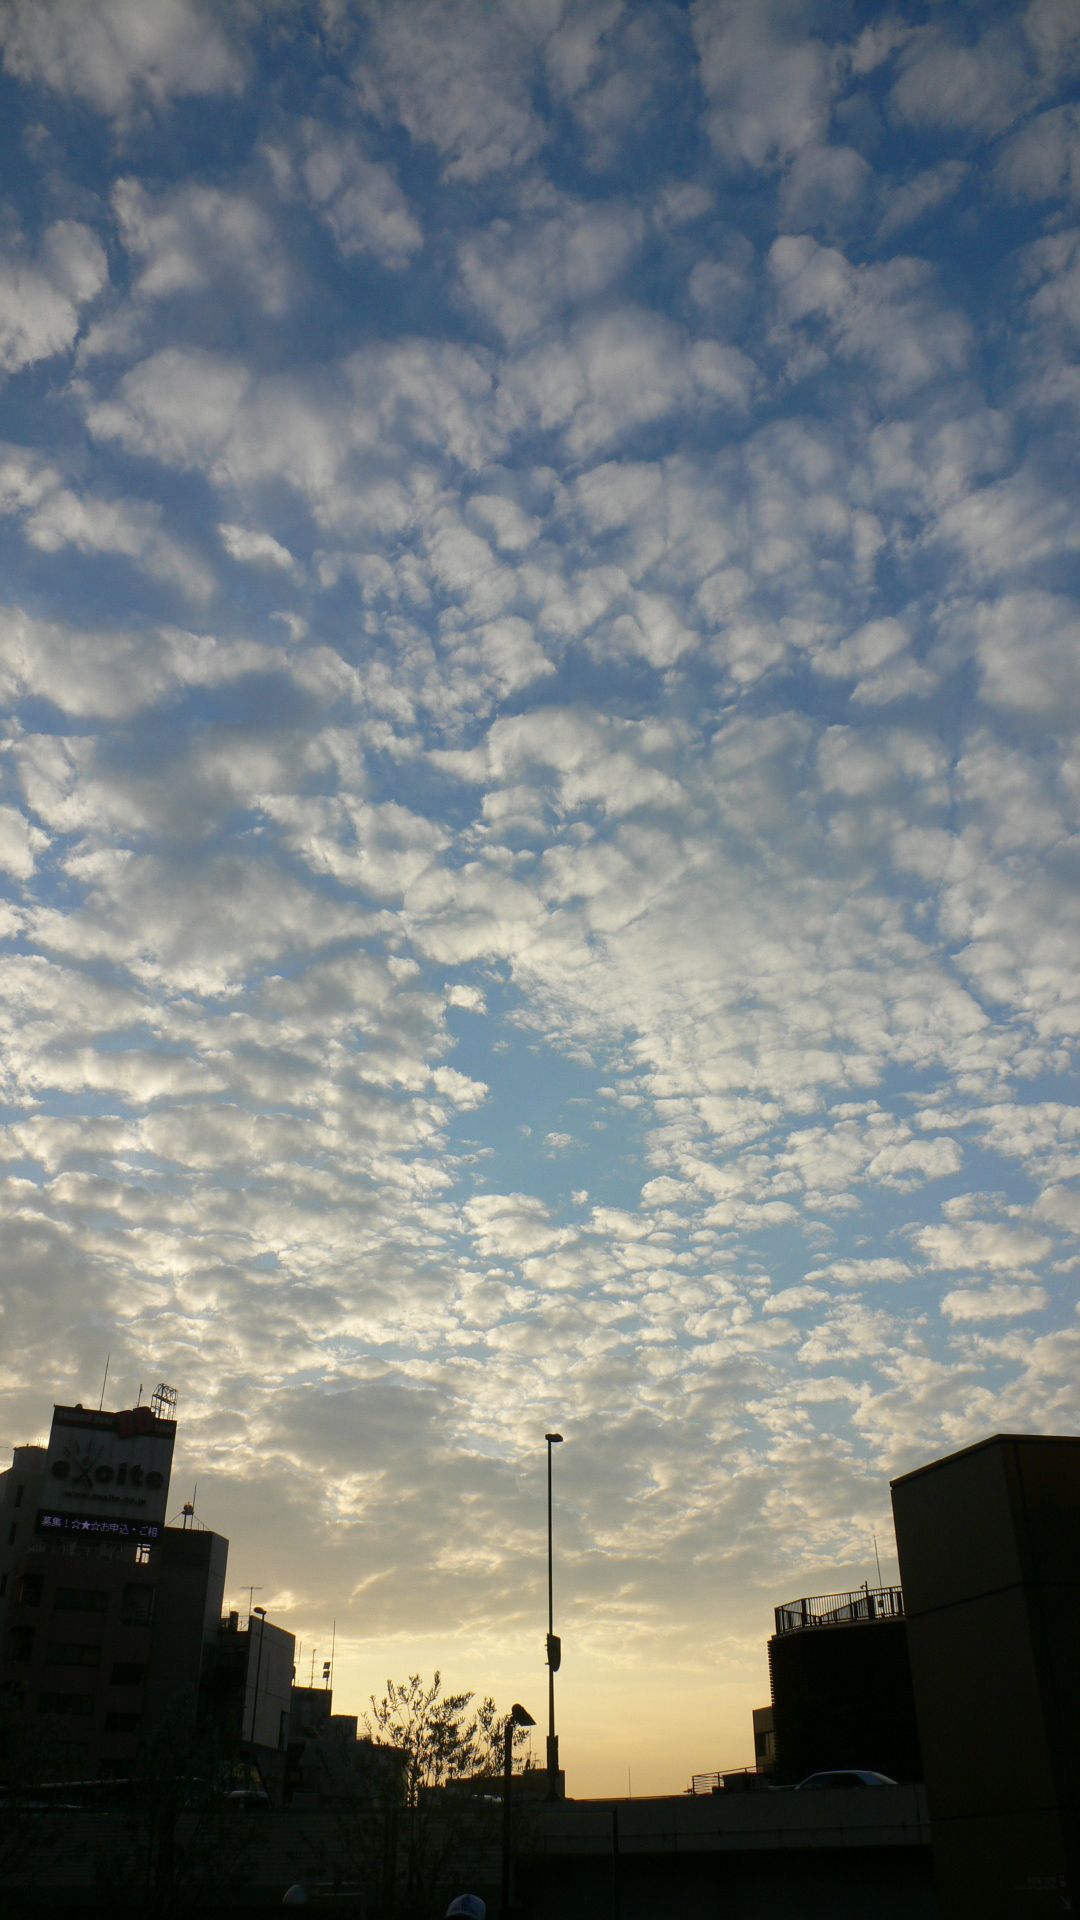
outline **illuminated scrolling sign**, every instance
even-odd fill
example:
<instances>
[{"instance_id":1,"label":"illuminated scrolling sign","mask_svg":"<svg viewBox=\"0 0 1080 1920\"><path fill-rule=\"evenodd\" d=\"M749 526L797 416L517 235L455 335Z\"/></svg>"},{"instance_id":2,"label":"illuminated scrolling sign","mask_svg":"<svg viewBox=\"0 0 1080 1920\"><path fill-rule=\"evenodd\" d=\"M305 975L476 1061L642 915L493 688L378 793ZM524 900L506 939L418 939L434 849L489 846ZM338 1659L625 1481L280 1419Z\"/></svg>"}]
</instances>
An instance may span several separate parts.
<instances>
[{"instance_id":1,"label":"illuminated scrolling sign","mask_svg":"<svg viewBox=\"0 0 1080 1920\"><path fill-rule=\"evenodd\" d=\"M148 1406L111 1413L82 1408L55 1407L46 1467L46 1497L50 1513L96 1519L136 1520L159 1524L164 1521L175 1435L175 1422L158 1417Z\"/></svg>"},{"instance_id":2,"label":"illuminated scrolling sign","mask_svg":"<svg viewBox=\"0 0 1080 1920\"><path fill-rule=\"evenodd\" d=\"M44 1535L62 1534L111 1538L139 1543L153 1543L159 1541L162 1529L157 1523L131 1518L110 1517L105 1518L39 1510L35 1529Z\"/></svg>"}]
</instances>

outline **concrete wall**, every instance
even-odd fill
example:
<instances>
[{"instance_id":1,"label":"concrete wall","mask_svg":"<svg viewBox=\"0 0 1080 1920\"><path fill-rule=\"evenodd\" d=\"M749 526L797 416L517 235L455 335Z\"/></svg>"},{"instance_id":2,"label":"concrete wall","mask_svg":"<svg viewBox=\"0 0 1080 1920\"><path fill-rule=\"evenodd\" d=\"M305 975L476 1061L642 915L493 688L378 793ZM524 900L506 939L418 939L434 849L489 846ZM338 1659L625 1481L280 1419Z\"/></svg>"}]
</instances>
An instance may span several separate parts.
<instances>
[{"instance_id":1,"label":"concrete wall","mask_svg":"<svg viewBox=\"0 0 1080 1920\"><path fill-rule=\"evenodd\" d=\"M936 1916L925 1799L918 1787L809 1793L785 1792L611 1803L573 1803L536 1809L531 1827L526 1817L520 1839L524 1855L517 1872L517 1903L524 1920L689 1920L868 1920L932 1920Z\"/></svg>"}]
</instances>

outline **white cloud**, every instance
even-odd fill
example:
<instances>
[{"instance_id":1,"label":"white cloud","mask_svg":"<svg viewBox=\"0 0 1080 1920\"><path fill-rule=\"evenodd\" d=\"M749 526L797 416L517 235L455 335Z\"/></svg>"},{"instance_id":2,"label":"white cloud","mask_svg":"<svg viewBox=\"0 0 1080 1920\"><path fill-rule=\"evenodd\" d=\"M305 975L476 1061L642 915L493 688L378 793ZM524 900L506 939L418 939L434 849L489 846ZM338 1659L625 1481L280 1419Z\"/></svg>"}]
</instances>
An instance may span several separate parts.
<instances>
[{"instance_id":1,"label":"white cloud","mask_svg":"<svg viewBox=\"0 0 1080 1920\"><path fill-rule=\"evenodd\" d=\"M283 481L305 496L317 518L328 524L382 516L394 531L411 517L412 505L394 475L411 450L423 456L440 451L468 465L479 465L501 446L502 434L490 416L492 376L481 355L440 341L404 340L358 348L343 366L309 378L301 374L256 378L238 358L203 350L166 347L127 371L110 399L89 402L86 420L94 436L161 461L206 472L218 486L240 486L260 480ZM353 461L371 463L366 473L353 467Z\"/></svg>"},{"instance_id":2,"label":"white cloud","mask_svg":"<svg viewBox=\"0 0 1080 1920\"><path fill-rule=\"evenodd\" d=\"M266 532L222 522L217 529L222 543L231 558L241 563L269 567L291 573L297 569L296 560L286 547Z\"/></svg>"},{"instance_id":3,"label":"white cloud","mask_svg":"<svg viewBox=\"0 0 1080 1920\"><path fill-rule=\"evenodd\" d=\"M894 183L890 181L884 183L881 190L882 211L878 231L881 238L887 238L914 224L955 196L962 188L970 173L970 165L964 161L951 160L921 171L909 178Z\"/></svg>"},{"instance_id":4,"label":"white cloud","mask_svg":"<svg viewBox=\"0 0 1080 1920\"><path fill-rule=\"evenodd\" d=\"M969 323L959 312L946 310L935 297L932 280L923 261L898 257L880 264L853 266L837 249L820 246L808 236L784 235L772 244L768 263L777 291L781 313L793 325L818 319L841 360L871 362L886 394L899 394L966 367L972 337Z\"/></svg>"},{"instance_id":5,"label":"white cloud","mask_svg":"<svg viewBox=\"0 0 1080 1920\"><path fill-rule=\"evenodd\" d=\"M143 263L134 278L134 293L146 301L178 295L198 295L224 302L227 289L241 285L261 310L274 315L283 311L290 294L290 274L286 258L268 214L249 195L192 183L154 197L135 177L119 179L113 190L113 205L122 240L130 256Z\"/></svg>"},{"instance_id":6,"label":"white cloud","mask_svg":"<svg viewBox=\"0 0 1080 1920\"><path fill-rule=\"evenodd\" d=\"M82 323L82 309L92 302L106 284L108 273L105 252L95 234L81 222L60 219L47 228L36 254L9 243L0 256L0 369L12 372L72 348Z\"/></svg>"},{"instance_id":7,"label":"white cloud","mask_svg":"<svg viewBox=\"0 0 1080 1920\"><path fill-rule=\"evenodd\" d=\"M1052 333L1058 332L1067 342L1080 331L1080 230L1073 228L1046 236L1028 246L1024 259L1027 280L1036 288L1029 301L1029 310L1034 319ZM1042 376L1048 396L1052 400L1056 380L1067 391L1068 369L1052 361Z\"/></svg>"},{"instance_id":8,"label":"white cloud","mask_svg":"<svg viewBox=\"0 0 1080 1920\"><path fill-rule=\"evenodd\" d=\"M231 855L200 861L179 889L177 868L160 857L107 849L71 855L66 863L71 882L81 890L85 902L81 916L66 918L49 907L40 908L33 917L34 935L43 946L76 964L103 960L126 966L137 979L203 994L223 993L294 952L308 954L332 940L353 938L367 930L367 917L357 908L320 899L312 889L264 864L239 861Z\"/></svg>"},{"instance_id":9,"label":"white cloud","mask_svg":"<svg viewBox=\"0 0 1080 1920\"><path fill-rule=\"evenodd\" d=\"M994 1271L1014 1271L1041 1262L1052 1249L1052 1241L1045 1235L1031 1229L994 1221L965 1220L961 1225L928 1226L917 1230L915 1242L931 1264L942 1270L982 1268Z\"/></svg>"},{"instance_id":10,"label":"white cloud","mask_svg":"<svg viewBox=\"0 0 1080 1920\"><path fill-rule=\"evenodd\" d=\"M852 71L860 77L876 70L891 58L898 48L904 45L912 31L899 17L893 17L862 27L850 54Z\"/></svg>"},{"instance_id":11,"label":"white cloud","mask_svg":"<svg viewBox=\"0 0 1080 1920\"><path fill-rule=\"evenodd\" d=\"M662 9L624 7L621 0L587 0L572 8L552 8L552 15L563 14L546 38L543 51L547 78L555 99L568 108L583 138L587 161L595 169L607 168L625 148L627 143L651 131L667 100L679 85L672 18Z\"/></svg>"},{"instance_id":12,"label":"white cloud","mask_svg":"<svg viewBox=\"0 0 1080 1920\"><path fill-rule=\"evenodd\" d=\"M827 679L849 679L853 681L852 700L864 706L880 706L902 697L930 694L937 683L937 676L913 657L911 633L902 620L889 616L869 623L837 643L816 648L811 657L814 670Z\"/></svg>"},{"instance_id":13,"label":"white cloud","mask_svg":"<svg viewBox=\"0 0 1080 1920\"><path fill-rule=\"evenodd\" d=\"M706 125L712 143L725 159L755 167L776 166L821 136L827 126L836 79L835 57L823 42L810 35L783 36L783 10L770 0L748 9L736 0L700 0L694 9L694 32L699 54L701 80L707 100Z\"/></svg>"},{"instance_id":14,"label":"white cloud","mask_svg":"<svg viewBox=\"0 0 1080 1920\"><path fill-rule=\"evenodd\" d=\"M66 485L62 474L25 448L0 446L0 513L19 514L26 541L40 552L54 553L70 546L84 553L117 554L129 559L150 575L180 587L188 596L205 601L213 590L214 577L192 552L165 532L163 511L156 503L104 497Z\"/></svg>"},{"instance_id":15,"label":"white cloud","mask_svg":"<svg viewBox=\"0 0 1080 1920\"><path fill-rule=\"evenodd\" d=\"M857 151L846 147L806 145L797 155L785 178L780 196L781 222L787 230L818 229L830 233L844 229L857 214L873 180L872 169Z\"/></svg>"},{"instance_id":16,"label":"white cloud","mask_svg":"<svg viewBox=\"0 0 1080 1920\"><path fill-rule=\"evenodd\" d=\"M38 857L49 844L49 836L28 820L19 809L7 805L0 805L0 869L19 880L29 880L35 869Z\"/></svg>"},{"instance_id":17,"label":"white cloud","mask_svg":"<svg viewBox=\"0 0 1080 1920\"><path fill-rule=\"evenodd\" d=\"M484 1083L472 1079L452 1067L440 1066L433 1070L432 1080L439 1094L450 1101L458 1109L468 1111L481 1106L487 1097L489 1090Z\"/></svg>"},{"instance_id":18,"label":"white cloud","mask_svg":"<svg viewBox=\"0 0 1080 1920\"><path fill-rule=\"evenodd\" d=\"M763 1311L767 1314L782 1314L794 1311L800 1311L822 1304L831 1297L821 1289L808 1285L781 1288L764 1302Z\"/></svg>"},{"instance_id":19,"label":"white cloud","mask_svg":"<svg viewBox=\"0 0 1080 1920\"><path fill-rule=\"evenodd\" d=\"M30 618L17 608L0 609L0 682L9 701L31 696L55 703L63 712L82 718L96 716L114 720L127 717L183 685L220 685L274 660L273 652L254 643L225 643L175 630L86 630Z\"/></svg>"},{"instance_id":20,"label":"white cloud","mask_svg":"<svg viewBox=\"0 0 1080 1920\"><path fill-rule=\"evenodd\" d=\"M463 290L471 305L495 326L507 341L516 342L542 329L560 310L579 307L623 278L645 235L643 213L630 206L566 203L528 223L500 221L483 232L469 236L460 249L459 268Z\"/></svg>"},{"instance_id":21,"label":"white cloud","mask_svg":"<svg viewBox=\"0 0 1080 1920\"><path fill-rule=\"evenodd\" d=\"M523 551L534 543L541 530L541 522L534 516L526 514L516 501L501 495L478 493L472 495L467 504L468 518L479 521L501 551L512 554Z\"/></svg>"},{"instance_id":22,"label":"white cloud","mask_svg":"<svg viewBox=\"0 0 1080 1920\"><path fill-rule=\"evenodd\" d=\"M369 254L394 271L404 269L423 244L423 232L391 165L368 158L356 137L311 119L299 123L294 151L285 145L271 145L266 152L279 192L300 193L328 227L341 254L347 259Z\"/></svg>"},{"instance_id":23,"label":"white cloud","mask_svg":"<svg viewBox=\"0 0 1080 1920\"><path fill-rule=\"evenodd\" d=\"M956 1289L942 1296L941 1311L951 1321L962 1323L976 1323L996 1319L1024 1317L1045 1309L1050 1301L1045 1289L1035 1285L1015 1286L1000 1283L979 1289Z\"/></svg>"},{"instance_id":24,"label":"white cloud","mask_svg":"<svg viewBox=\"0 0 1080 1920\"><path fill-rule=\"evenodd\" d=\"M950 32L951 24L927 26L910 37L900 56L900 71L891 94L892 112L909 124L994 133L1002 131L1034 102L1037 83L1023 59L1023 47L1007 15L990 22L980 36L967 46Z\"/></svg>"},{"instance_id":25,"label":"white cloud","mask_svg":"<svg viewBox=\"0 0 1080 1920\"><path fill-rule=\"evenodd\" d=\"M1028 575L1043 562L1077 550L1080 538L1068 501L1029 464L990 486L973 489L945 506L938 518L934 537L948 543L966 561L970 575L976 582ZM1055 598L1037 593L1028 597L1033 611L1043 599L1050 606Z\"/></svg>"},{"instance_id":26,"label":"white cloud","mask_svg":"<svg viewBox=\"0 0 1080 1920\"><path fill-rule=\"evenodd\" d=\"M855 1120L839 1119L829 1126L790 1132L781 1161L809 1191L844 1189L851 1184L867 1181L901 1191L912 1190L927 1181L957 1173L963 1162L958 1144L952 1138L924 1139L914 1136L905 1125L882 1113L873 1113L865 1125Z\"/></svg>"},{"instance_id":27,"label":"white cloud","mask_svg":"<svg viewBox=\"0 0 1080 1920\"><path fill-rule=\"evenodd\" d=\"M869 1284L902 1284L911 1278L911 1270L907 1262L889 1256L834 1260L823 1267L814 1269L807 1277L810 1284L826 1278L841 1285L857 1288Z\"/></svg>"},{"instance_id":28,"label":"white cloud","mask_svg":"<svg viewBox=\"0 0 1080 1920\"><path fill-rule=\"evenodd\" d=\"M1004 145L998 164L999 177L1011 193L1030 199L1080 199L1080 110L1073 104L1052 109L1031 119Z\"/></svg>"},{"instance_id":29,"label":"white cloud","mask_svg":"<svg viewBox=\"0 0 1080 1920\"><path fill-rule=\"evenodd\" d=\"M566 1239L564 1232L552 1224L546 1208L538 1198L522 1194L494 1195L479 1195L466 1204L464 1213L476 1240L478 1253L484 1258L503 1257L516 1260L528 1255L549 1251Z\"/></svg>"},{"instance_id":30,"label":"white cloud","mask_svg":"<svg viewBox=\"0 0 1080 1920\"><path fill-rule=\"evenodd\" d=\"M1028 715L1059 723L1076 711L1078 693L1076 665L1080 643L1080 608L1067 597L1034 590L975 605L961 624L973 633L982 697L993 706L1019 716Z\"/></svg>"},{"instance_id":31,"label":"white cloud","mask_svg":"<svg viewBox=\"0 0 1080 1920\"><path fill-rule=\"evenodd\" d=\"M751 360L739 350L706 340L691 343L669 322L643 309L627 308L575 323L565 341L543 342L521 353L509 365L499 398L506 423L544 433L559 432L572 458L589 458L619 442L624 436L696 407L722 407L740 413L748 406L757 373Z\"/></svg>"},{"instance_id":32,"label":"white cloud","mask_svg":"<svg viewBox=\"0 0 1080 1920\"><path fill-rule=\"evenodd\" d=\"M242 67L212 9L196 0L156 0L149 9L142 0L100 0L90 9L79 0L15 0L0 22L0 40L8 73L20 79L40 82L59 92L75 95L108 114L127 114L143 97L158 106L174 95L210 95L239 89Z\"/></svg>"},{"instance_id":33,"label":"white cloud","mask_svg":"<svg viewBox=\"0 0 1080 1920\"><path fill-rule=\"evenodd\" d=\"M496 16L473 0L454 0L448 5L435 0L417 0L406 9L390 6L373 16L370 51L354 77L362 100L377 106L390 104L415 141L432 144L442 156L446 178L471 183L526 166L537 155L545 139L544 125L533 109L529 95L531 45L523 16Z\"/></svg>"}]
</instances>

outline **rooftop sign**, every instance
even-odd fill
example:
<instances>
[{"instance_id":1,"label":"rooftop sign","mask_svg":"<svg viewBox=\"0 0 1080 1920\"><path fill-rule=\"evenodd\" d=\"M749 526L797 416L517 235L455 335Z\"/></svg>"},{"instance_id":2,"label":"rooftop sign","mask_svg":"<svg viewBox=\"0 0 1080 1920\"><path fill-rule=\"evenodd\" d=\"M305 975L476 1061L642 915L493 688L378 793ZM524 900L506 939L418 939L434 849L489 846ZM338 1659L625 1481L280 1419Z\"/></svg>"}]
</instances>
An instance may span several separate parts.
<instances>
[{"instance_id":1,"label":"rooftop sign","mask_svg":"<svg viewBox=\"0 0 1080 1920\"><path fill-rule=\"evenodd\" d=\"M158 1418L148 1406L108 1414L83 1408L54 1407L42 1503L53 1516L134 1520L159 1524L164 1521L175 1436L175 1422Z\"/></svg>"}]
</instances>

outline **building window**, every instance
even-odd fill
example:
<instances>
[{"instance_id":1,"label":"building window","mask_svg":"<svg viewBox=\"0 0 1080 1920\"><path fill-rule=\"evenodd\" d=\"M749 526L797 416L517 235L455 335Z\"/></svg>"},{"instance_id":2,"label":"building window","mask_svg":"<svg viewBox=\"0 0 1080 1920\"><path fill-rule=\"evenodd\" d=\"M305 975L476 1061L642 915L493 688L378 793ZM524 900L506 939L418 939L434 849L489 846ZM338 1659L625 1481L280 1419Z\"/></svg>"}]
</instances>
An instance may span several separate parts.
<instances>
[{"instance_id":1,"label":"building window","mask_svg":"<svg viewBox=\"0 0 1080 1920\"><path fill-rule=\"evenodd\" d=\"M42 1575L37 1573L26 1573L17 1580L14 1592L15 1605L34 1606L40 1603L43 1589Z\"/></svg>"},{"instance_id":2,"label":"building window","mask_svg":"<svg viewBox=\"0 0 1080 1920\"><path fill-rule=\"evenodd\" d=\"M70 1717L87 1717L93 1712L93 1695L84 1693L42 1691L39 1695L38 1705L41 1713Z\"/></svg>"},{"instance_id":3,"label":"building window","mask_svg":"<svg viewBox=\"0 0 1080 1920\"><path fill-rule=\"evenodd\" d=\"M142 1716L136 1712L111 1711L106 1714L105 1726L107 1732L120 1733L130 1733L138 1731Z\"/></svg>"},{"instance_id":4,"label":"building window","mask_svg":"<svg viewBox=\"0 0 1080 1920\"><path fill-rule=\"evenodd\" d=\"M45 1665L53 1666L97 1667L100 1663L101 1648L96 1644L76 1643L60 1641L52 1641L47 1644L45 1654Z\"/></svg>"},{"instance_id":5,"label":"building window","mask_svg":"<svg viewBox=\"0 0 1080 1920\"><path fill-rule=\"evenodd\" d=\"M8 1537L8 1546L14 1545L17 1535L17 1523L13 1521L9 1526Z\"/></svg>"},{"instance_id":6,"label":"building window","mask_svg":"<svg viewBox=\"0 0 1080 1920\"><path fill-rule=\"evenodd\" d=\"M147 1585L133 1585L126 1585L123 1591L122 1614L122 1623L127 1626L149 1625L153 1616L154 1589Z\"/></svg>"},{"instance_id":7,"label":"building window","mask_svg":"<svg viewBox=\"0 0 1080 1920\"><path fill-rule=\"evenodd\" d=\"M55 1610L67 1610L100 1613L107 1612L108 1594L103 1589L61 1586L57 1588L54 1604Z\"/></svg>"},{"instance_id":8,"label":"building window","mask_svg":"<svg viewBox=\"0 0 1080 1920\"><path fill-rule=\"evenodd\" d=\"M138 1543L135 1549L135 1563L139 1565L149 1565L151 1557L151 1550L148 1544L144 1543Z\"/></svg>"},{"instance_id":9,"label":"building window","mask_svg":"<svg viewBox=\"0 0 1080 1920\"><path fill-rule=\"evenodd\" d=\"M10 1628L4 1636L3 1647L3 1658L5 1662L22 1664L29 1661L32 1656L35 1630L33 1626L25 1625L15 1625Z\"/></svg>"},{"instance_id":10,"label":"building window","mask_svg":"<svg viewBox=\"0 0 1080 1920\"><path fill-rule=\"evenodd\" d=\"M24 1487L22 1483L18 1483L15 1488L14 1501L13 1503L15 1508L20 1507L23 1499Z\"/></svg>"},{"instance_id":11,"label":"building window","mask_svg":"<svg viewBox=\"0 0 1080 1920\"><path fill-rule=\"evenodd\" d=\"M8 1582L8 1575L6 1570L0 1574L0 1598L6 1594Z\"/></svg>"},{"instance_id":12,"label":"building window","mask_svg":"<svg viewBox=\"0 0 1080 1920\"><path fill-rule=\"evenodd\" d=\"M147 1669L145 1663L117 1662L112 1666L111 1681L112 1686L132 1687L144 1685Z\"/></svg>"}]
</instances>

